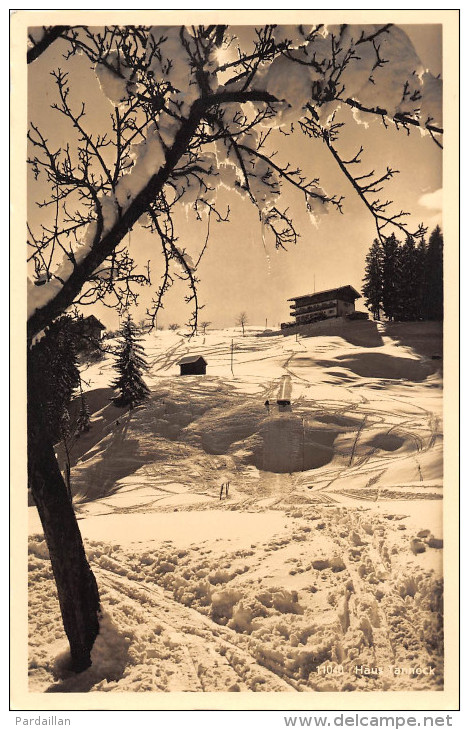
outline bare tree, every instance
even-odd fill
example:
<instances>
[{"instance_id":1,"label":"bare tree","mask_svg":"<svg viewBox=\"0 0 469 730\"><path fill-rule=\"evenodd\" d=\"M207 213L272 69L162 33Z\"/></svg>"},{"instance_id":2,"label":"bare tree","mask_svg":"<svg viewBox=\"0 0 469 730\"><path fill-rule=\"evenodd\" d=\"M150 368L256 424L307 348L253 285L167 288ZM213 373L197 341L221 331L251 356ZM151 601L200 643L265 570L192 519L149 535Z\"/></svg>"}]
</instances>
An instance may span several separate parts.
<instances>
[{"instance_id":1,"label":"bare tree","mask_svg":"<svg viewBox=\"0 0 469 730\"><path fill-rule=\"evenodd\" d=\"M202 321L201 323L200 321L200 326L202 329L204 336L206 333L206 328L210 326L211 322L207 321Z\"/></svg>"},{"instance_id":2,"label":"bare tree","mask_svg":"<svg viewBox=\"0 0 469 730\"><path fill-rule=\"evenodd\" d=\"M247 325L248 321L247 313L243 311L238 316L236 320L236 325L241 326L242 330L243 336L245 335L245 325Z\"/></svg>"},{"instance_id":3,"label":"bare tree","mask_svg":"<svg viewBox=\"0 0 469 730\"><path fill-rule=\"evenodd\" d=\"M169 325L168 328L171 331L177 331L179 329L179 325L177 323L173 323Z\"/></svg>"},{"instance_id":4,"label":"bare tree","mask_svg":"<svg viewBox=\"0 0 469 730\"><path fill-rule=\"evenodd\" d=\"M55 458L40 392L34 386L34 339L71 306L100 302L123 312L136 301L139 285L151 283L149 265L139 266L134 259L130 233L138 223L154 235L163 255L164 269L147 317L153 326L166 293L176 278L187 282L186 300L192 309L191 329L196 330L199 311L197 268L209 242L211 223L228 221L230 211L217 208L217 188L223 184L257 208L265 235L271 235L277 248L286 248L298 240L294 222L281 202L282 186L291 185L304 199L308 212L314 217L332 209L342 213L343 197L326 193L317 176L310 180L297 165L278 161L277 151L286 135L303 133L312 145L324 145L375 221L379 239L395 228L421 237L425 228L407 231L404 211L393 211L391 201L378 195L396 171L388 166L383 172L361 171L363 145L350 157L341 150L342 129L365 118L381 120L384 126L410 134L414 127L431 136L439 146L442 132L437 99L441 82L425 72L403 31L392 26L266 26L254 29L248 40L228 26L166 27L107 26L103 28L55 26L30 35L27 60L31 67L60 43L62 67L51 70L57 93L50 109L70 126L68 138L56 139L32 120L28 135L30 168L47 193L36 201L44 216L39 228L28 227L29 266L28 357L28 426L29 484L40 515L51 558L64 624L76 670L89 666L91 649L99 628L99 596L94 576L87 562L73 508ZM73 63L77 54L87 57L112 112L102 115L102 129L88 127L84 100L74 97ZM194 260L178 242L173 213L183 204L208 226L199 254ZM402 46L409 48L407 67L402 61ZM366 144L366 124L359 128Z\"/></svg>"}]
</instances>

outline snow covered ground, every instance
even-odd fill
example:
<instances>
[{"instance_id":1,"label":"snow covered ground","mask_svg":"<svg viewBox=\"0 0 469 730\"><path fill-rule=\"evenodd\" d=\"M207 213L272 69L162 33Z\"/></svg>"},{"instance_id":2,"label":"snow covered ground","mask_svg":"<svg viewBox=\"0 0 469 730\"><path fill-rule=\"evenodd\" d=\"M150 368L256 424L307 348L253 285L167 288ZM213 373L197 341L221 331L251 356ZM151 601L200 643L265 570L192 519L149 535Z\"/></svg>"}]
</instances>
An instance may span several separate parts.
<instances>
[{"instance_id":1,"label":"snow covered ground","mask_svg":"<svg viewBox=\"0 0 469 730\"><path fill-rule=\"evenodd\" d=\"M92 430L76 443L72 482L76 511L88 556L100 588L103 616L91 668L77 677L66 670L66 647L48 556L35 506L29 508L30 691L87 692L249 691L253 692L415 690L443 689L442 547L442 387L441 364L441 335L436 324L422 323L416 350L410 346L413 324L381 328L382 345L372 338L360 346L338 336L307 337L257 336L258 331L217 330L189 339L181 332L158 331L144 337L151 400L127 414L109 404L109 384L113 377L111 356L83 371L92 412ZM202 354L208 362L207 376L179 377L178 360L188 354ZM279 410L275 400L286 375L291 394L291 410ZM220 485L229 481L229 495L220 499ZM364 323L350 323L352 333ZM230 348L235 344L232 374Z\"/></svg>"}]
</instances>

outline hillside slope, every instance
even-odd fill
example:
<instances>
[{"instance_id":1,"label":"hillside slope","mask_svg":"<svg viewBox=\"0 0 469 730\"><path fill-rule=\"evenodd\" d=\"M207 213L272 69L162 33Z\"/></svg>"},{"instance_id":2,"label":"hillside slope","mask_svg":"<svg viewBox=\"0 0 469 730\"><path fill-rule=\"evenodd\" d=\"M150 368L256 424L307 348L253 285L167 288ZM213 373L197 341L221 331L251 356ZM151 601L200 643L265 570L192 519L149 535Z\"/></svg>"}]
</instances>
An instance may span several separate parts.
<instances>
[{"instance_id":1,"label":"hillside slope","mask_svg":"<svg viewBox=\"0 0 469 730\"><path fill-rule=\"evenodd\" d=\"M146 405L125 413L109 405L107 388L112 378L112 359L91 366L84 372L93 404L92 429L71 473L74 499L87 552L100 586L104 615L91 669L77 677L68 675L60 652L66 649L45 546L35 508L30 508L30 688L34 691L322 691L439 689L443 681L442 590L442 395L441 364L429 355L439 347L436 333L425 340L428 351L412 350L402 324L398 340L389 338L383 326L380 346L355 345L335 335L308 338L258 337L256 332L215 331L189 339L176 332L159 332L146 336L144 345L151 366L147 380L152 392ZM208 363L207 376L179 377L177 361L187 353L203 354ZM291 408L277 408L277 393L286 376L291 387ZM220 499L220 486L229 481L229 495ZM232 338L235 346L232 374L230 353Z\"/></svg>"}]
</instances>

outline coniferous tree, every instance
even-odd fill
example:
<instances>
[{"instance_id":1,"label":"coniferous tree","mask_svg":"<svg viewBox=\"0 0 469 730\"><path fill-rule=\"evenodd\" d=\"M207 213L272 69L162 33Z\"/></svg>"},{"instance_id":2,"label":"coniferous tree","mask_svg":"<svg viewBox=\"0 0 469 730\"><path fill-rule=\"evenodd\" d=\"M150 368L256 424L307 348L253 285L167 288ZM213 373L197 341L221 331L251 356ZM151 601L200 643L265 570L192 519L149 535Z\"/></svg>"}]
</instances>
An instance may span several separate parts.
<instances>
[{"instance_id":1,"label":"coniferous tree","mask_svg":"<svg viewBox=\"0 0 469 730\"><path fill-rule=\"evenodd\" d=\"M426 269L427 246L423 236L419 242L418 246L416 248L416 256L417 278L415 286L416 290L417 304L417 318L421 320L425 319L425 308L424 303L425 291Z\"/></svg>"},{"instance_id":2,"label":"coniferous tree","mask_svg":"<svg viewBox=\"0 0 469 730\"><path fill-rule=\"evenodd\" d=\"M64 451L64 478L70 500L72 500L71 485L71 454L70 456L71 444L70 440L71 434L71 423L69 411L65 407L60 420L60 431L61 441Z\"/></svg>"},{"instance_id":3,"label":"coniferous tree","mask_svg":"<svg viewBox=\"0 0 469 730\"><path fill-rule=\"evenodd\" d=\"M375 239L366 258L365 276L363 280L364 284L362 290L366 306L372 311L374 319L379 320L382 307L383 286L382 267L383 251L379 241Z\"/></svg>"},{"instance_id":4,"label":"coniferous tree","mask_svg":"<svg viewBox=\"0 0 469 730\"><path fill-rule=\"evenodd\" d=\"M422 237L416 246L414 237L409 236L402 246L393 234L381 243L375 239L366 257L365 275L362 291L367 306L373 313L376 320L382 310L388 319L399 321L441 320L443 316L443 235L438 225L431 235L428 246Z\"/></svg>"},{"instance_id":5,"label":"coniferous tree","mask_svg":"<svg viewBox=\"0 0 469 730\"><path fill-rule=\"evenodd\" d=\"M399 250L398 255L399 264L398 277L398 310L395 317L401 321L415 321L419 319L420 309L420 282L423 273L416 248L414 239L409 236Z\"/></svg>"},{"instance_id":6,"label":"coniferous tree","mask_svg":"<svg viewBox=\"0 0 469 730\"><path fill-rule=\"evenodd\" d=\"M34 384L40 394L46 416L46 420L49 434L53 443L58 442L62 437L62 430L67 420L68 410L74 390L79 386L80 376L77 364L77 356L75 340L74 320L69 316L63 316L52 323L47 329L44 336L32 349L31 356L34 363L33 372Z\"/></svg>"},{"instance_id":7,"label":"coniferous tree","mask_svg":"<svg viewBox=\"0 0 469 730\"><path fill-rule=\"evenodd\" d=\"M425 318L432 320L443 320L443 237L441 229L438 225L431 234L429 239L426 256L424 295L424 304Z\"/></svg>"},{"instance_id":8,"label":"coniferous tree","mask_svg":"<svg viewBox=\"0 0 469 730\"><path fill-rule=\"evenodd\" d=\"M70 416L68 408L64 408L64 410L60 419L60 431L62 439L67 439L70 437L71 429L71 423Z\"/></svg>"},{"instance_id":9,"label":"coniferous tree","mask_svg":"<svg viewBox=\"0 0 469 730\"><path fill-rule=\"evenodd\" d=\"M129 406L132 408L146 399L150 392L142 377L142 372L148 369L143 349L130 316L123 324L121 331L122 342L118 352L118 357L116 363L116 369L119 374L118 378L112 383L112 387L117 391L117 395L112 399L115 405L121 407Z\"/></svg>"},{"instance_id":10,"label":"coniferous tree","mask_svg":"<svg viewBox=\"0 0 469 730\"><path fill-rule=\"evenodd\" d=\"M33 347L30 354L30 381L45 415L42 429L53 444L62 443L65 457L64 472L64 479L68 497L71 502L70 471L70 440L71 428L69 408L74 391L80 383L80 375L77 364L77 350L75 320L68 315L64 315L53 322L44 335Z\"/></svg>"},{"instance_id":11,"label":"coniferous tree","mask_svg":"<svg viewBox=\"0 0 469 730\"><path fill-rule=\"evenodd\" d=\"M76 433L78 434L89 431L91 426L90 415L89 409L85 394L84 394L80 384L80 408L77 419L76 429Z\"/></svg>"},{"instance_id":12,"label":"coniferous tree","mask_svg":"<svg viewBox=\"0 0 469 730\"><path fill-rule=\"evenodd\" d=\"M390 320L395 319L398 315L401 308L399 286L399 244L394 234L384 240L383 245L383 261L382 265L383 289L382 301L384 314Z\"/></svg>"}]
</instances>

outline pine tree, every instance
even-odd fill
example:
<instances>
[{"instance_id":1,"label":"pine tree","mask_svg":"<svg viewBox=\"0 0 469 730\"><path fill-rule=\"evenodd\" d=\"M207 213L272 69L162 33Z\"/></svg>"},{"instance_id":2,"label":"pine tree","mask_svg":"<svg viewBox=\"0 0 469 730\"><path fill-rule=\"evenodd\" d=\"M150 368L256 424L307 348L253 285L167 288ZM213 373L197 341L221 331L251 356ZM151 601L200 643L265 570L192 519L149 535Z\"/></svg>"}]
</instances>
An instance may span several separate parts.
<instances>
[{"instance_id":1,"label":"pine tree","mask_svg":"<svg viewBox=\"0 0 469 730\"><path fill-rule=\"evenodd\" d=\"M76 433L78 434L89 431L91 426L90 415L89 409L85 394L84 394L80 382L80 397L81 401L80 406L80 410L77 417L76 429Z\"/></svg>"},{"instance_id":2,"label":"pine tree","mask_svg":"<svg viewBox=\"0 0 469 730\"><path fill-rule=\"evenodd\" d=\"M383 291L382 300L384 315L390 320L396 319L401 309L400 299L399 262L399 244L394 234L383 241L383 261L382 265L383 279Z\"/></svg>"},{"instance_id":3,"label":"pine tree","mask_svg":"<svg viewBox=\"0 0 469 730\"><path fill-rule=\"evenodd\" d=\"M438 225L431 234L428 244L425 265L424 309L426 319L435 320L443 320L443 237L441 229Z\"/></svg>"},{"instance_id":4,"label":"pine tree","mask_svg":"<svg viewBox=\"0 0 469 730\"><path fill-rule=\"evenodd\" d=\"M415 283L417 302L417 318L422 321L425 317L425 308L424 304L425 290L426 268L427 247L424 238L421 238L416 249L416 258L417 278Z\"/></svg>"},{"instance_id":5,"label":"pine tree","mask_svg":"<svg viewBox=\"0 0 469 730\"><path fill-rule=\"evenodd\" d=\"M122 342L118 352L118 357L116 363L116 369L119 374L118 378L112 383L112 387L117 391L117 395L112 399L115 405L121 407L129 406L132 408L146 399L150 392L142 377L142 372L148 369L144 356L144 352L132 321L130 315L122 326L121 333Z\"/></svg>"},{"instance_id":6,"label":"pine tree","mask_svg":"<svg viewBox=\"0 0 469 730\"><path fill-rule=\"evenodd\" d=\"M398 252L399 267L398 268L398 310L395 317L401 321L414 321L419 318L420 308L420 292L421 288L420 283L423 273L414 239L409 235L405 242Z\"/></svg>"},{"instance_id":7,"label":"pine tree","mask_svg":"<svg viewBox=\"0 0 469 730\"><path fill-rule=\"evenodd\" d=\"M68 408L64 408L63 412L60 419L60 432L62 440L69 438L71 429L71 425L70 416Z\"/></svg>"},{"instance_id":8,"label":"pine tree","mask_svg":"<svg viewBox=\"0 0 469 730\"><path fill-rule=\"evenodd\" d=\"M379 320L382 307L383 284L382 271L382 266L383 252L379 241L375 239L366 257L365 276L363 280L364 284L362 290L366 306L372 311L374 319Z\"/></svg>"},{"instance_id":9,"label":"pine tree","mask_svg":"<svg viewBox=\"0 0 469 730\"><path fill-rule=\"evenodd\" d=\"M79 386L80 376L77 364L77 356L75 340L74 320L66 315L54 321L47 329L43 338L32 348L31 355L34 386L40 394L46 416L46 420L49 434L54 444L62 438L62 431L68 415L68 410L74 390Z\"/></svg>"},{"instance_id":10,"label":"pine tree","mask_svg":"<svg viewBox=\"0 0 469 730\"><path fill-rule=\"evenodd\" d=\"M71 445L70 441L71 431L71 423L69 411L65 407L60 420L60 430L61 440L64 451L64 467L63 471L65 483L70 500L72 501L71 484L71 460L70 455Z\"/></svg>"}]
</instances>

